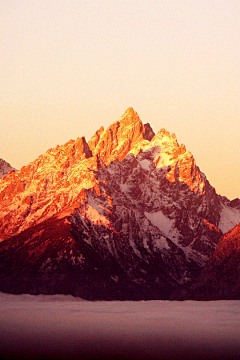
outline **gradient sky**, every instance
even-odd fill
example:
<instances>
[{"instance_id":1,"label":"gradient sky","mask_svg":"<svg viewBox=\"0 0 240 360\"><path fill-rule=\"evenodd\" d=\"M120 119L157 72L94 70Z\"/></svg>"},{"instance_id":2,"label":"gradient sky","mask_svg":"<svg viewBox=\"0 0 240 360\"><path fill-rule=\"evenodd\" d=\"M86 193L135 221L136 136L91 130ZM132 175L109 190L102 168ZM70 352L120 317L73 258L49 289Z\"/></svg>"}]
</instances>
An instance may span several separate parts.
<instances>
[{"instance_id":1,"label":"gradient sky","mask_svg":"<svg viewBox=\"0 0 240 360\"><path fill-rule=\"evenodd\" d=\"M0 0L0 113L1 120L0 137L0 156L18 169L32 161L50 148L81 136L89 139L100 126L107 127L116 120L131 106L137 111L143 122L150 122L156 133L162 128L175 133L179 143L185 143L187 150L192 152L198 164L218 193L231 198L240 197L240 65L240 0L52 0Z\"/></svg>"}]
</instances>

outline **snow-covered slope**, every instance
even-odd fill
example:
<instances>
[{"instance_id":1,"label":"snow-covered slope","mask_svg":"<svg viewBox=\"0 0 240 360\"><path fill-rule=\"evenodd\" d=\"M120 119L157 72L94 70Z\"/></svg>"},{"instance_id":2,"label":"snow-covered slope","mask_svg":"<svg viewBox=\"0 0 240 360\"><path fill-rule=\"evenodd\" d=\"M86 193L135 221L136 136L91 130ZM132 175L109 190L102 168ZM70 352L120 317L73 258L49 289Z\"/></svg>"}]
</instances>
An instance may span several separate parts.
<instances>
[{"instance_id":1,"label":"snow-covered slope","mask_svg":"<svg viewBox=\"0 0 240 360\"><path fill-rule=\"evenodd\" d=\"M205 265L216 247L223 231L239 222L240 209L232 207L230 202L216 194L206 177L199 169L192 154L177 142L176 136L163 129L155 135L149 124L144 125L135 111L130 107L120 119L105 130L101 127L87 143L84 137L69 141L67 144L51 149L30 164L0 180L0 219L1 237L3 241L0 245L0 290L6 291L43 292L63 292L89 298L168 298L175 287L192 280Z\"/></svg>"}]
</instances>

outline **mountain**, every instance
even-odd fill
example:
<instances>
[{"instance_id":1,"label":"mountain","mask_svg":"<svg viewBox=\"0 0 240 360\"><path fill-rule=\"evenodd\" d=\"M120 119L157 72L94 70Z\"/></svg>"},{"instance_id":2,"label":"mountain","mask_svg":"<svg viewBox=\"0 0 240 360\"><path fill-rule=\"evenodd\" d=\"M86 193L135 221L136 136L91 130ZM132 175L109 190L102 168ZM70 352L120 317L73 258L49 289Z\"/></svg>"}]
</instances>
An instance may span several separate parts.
<instances>
[{"instance_id":1,"label":"mountain","mask_svg":"<svg viewBox=\"0 0 240 360\"><path fill-rule=\"evenodd\" d=\"M49 150L30 164L0 180L0 291L19 293L47 294L60 293L70 294L89 299L168 299L175 290L194 280L211 257L222 235L240 222L239 200L233 202L216 194L215 190L197 166L193 155L177 142L176 136L163 129L155 134L149 124L143 124L138 115L133 109L129 107L120 119L105 130L102 126L87 143L84 137Z\"/></svg>"},{"instance_id":2,"label":"mountain","mask_svg":"<svg viewBox=\"0 0 240 360\"><path fill-rule=\"evenodd\" d=\"M4 177L6 175L11 171L15 171L17 170L13 168L9 163L2 159L0 159L0 178Z\"/></svg>"}]
</instances>

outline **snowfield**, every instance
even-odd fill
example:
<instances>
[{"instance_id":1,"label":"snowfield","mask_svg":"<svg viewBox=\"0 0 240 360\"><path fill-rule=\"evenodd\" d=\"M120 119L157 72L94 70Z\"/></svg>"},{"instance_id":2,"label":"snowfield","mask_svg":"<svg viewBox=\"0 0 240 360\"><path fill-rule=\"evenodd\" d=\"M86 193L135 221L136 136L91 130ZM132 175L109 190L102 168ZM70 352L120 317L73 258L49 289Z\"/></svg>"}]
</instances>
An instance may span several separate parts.
<instances>
[{"instance_id":1,"label":"snowfield","mask_svg":"<svg viewBox=\"0 0 240 360\"><path fill-rule=\"evenodd\" d=\"M13 295L0 293L0 357L6 359L149 359L240 359L240 301L220 301L204 302L186 301L182 302L172 301L113 301L109 302L103 301L90 302L70 296L58 295L49 296Z\"/></svg>"}]
</instances>

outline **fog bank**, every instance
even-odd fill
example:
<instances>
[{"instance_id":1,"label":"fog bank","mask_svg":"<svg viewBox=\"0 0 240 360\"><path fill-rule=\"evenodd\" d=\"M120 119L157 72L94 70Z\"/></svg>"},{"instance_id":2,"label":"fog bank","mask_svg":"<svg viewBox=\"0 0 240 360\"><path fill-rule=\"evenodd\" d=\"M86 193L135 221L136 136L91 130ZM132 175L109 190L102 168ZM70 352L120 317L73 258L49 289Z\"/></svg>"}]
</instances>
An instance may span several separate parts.
<instances>
[{"instance_id":1,"label":"fog bank","mask_svg":"<svg viewBox=\"0 0 240 360\"><path fill-rule=\"evenodd\" d=\"M138 302L130 301L97 301L91 302L70 296L56 295L52 296L12 295L0 293L0 356L4 359L126 359L240 359L240 301L218 301L206 302L186 301L182 302L174 301L142 301Z\"/></svg>"}]
</instances>

